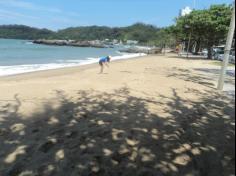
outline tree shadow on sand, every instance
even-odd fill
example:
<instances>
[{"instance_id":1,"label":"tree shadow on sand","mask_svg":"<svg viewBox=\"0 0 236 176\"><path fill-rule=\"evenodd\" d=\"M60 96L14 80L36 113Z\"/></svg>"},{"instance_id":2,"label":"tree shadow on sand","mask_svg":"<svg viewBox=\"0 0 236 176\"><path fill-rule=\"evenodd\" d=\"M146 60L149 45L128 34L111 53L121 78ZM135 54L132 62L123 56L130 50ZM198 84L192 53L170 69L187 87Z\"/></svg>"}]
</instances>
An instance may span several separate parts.
<instances>
[{"instance_id":1,"label":"tree shadow on sand","mask_svg":"<svg viewBox=\"0 0 236 176\"><path fill-rule=\"evenodd\" d=\"M183 56L185 55L180 56L182 55L178 56L168 56L168 58L172 58L173 59L174 58L175 59L190 60L212 60L210 59L205 58L207 57L201 56L193 56L187 57L187 55Z\"/></svg>"},{"instance_id":2,"label":"tree shadow on sand","mask_svg":"<svg viewBox=\"0 0 236 176\"><path fill-rule=\"evenodd\" d=\"M203 85L210 88L214 88L216 86L213 84L213 80L215 83L215 78L213 77L208 76L210 75L206 75L199 73L193 73L192 71L185 69L181 69L174 67L173 67L171 71L168 75L167 77L172 77L180 79L188 82L192 82Z\"/></svg>"},{"instance_id":3,"label":"tree shadow on sand","mask_svg":"<svg viewBox=\"0 0 236 176\"><path fill-rule=\"evenodd\" d=\"M160 96L166 102L161 102L132 96L128 88L123 88L110 93L92 91L79 91L77 97L70 97L62 91L56 91L57 96L60 106L55 108L51 102L45 103L43 112L38 112L24 120L18 111L21 105L21 100L15 95L15 101L1 106L0 111L0 176L6 176L66 176L148 176L229 176L235 174L234 166L235 162L235 129L234 102L220 95L212 93L201 94L199 102L182 99L173 88L173 96L169 97ZM164 117L149 110L150 104L157 107L161 105L165 104L164 112L169 115Z\"/></svg>"},{"instance_id":4,"label":"tree shadow on sand","mask_svg":"<svg viewBox=\"0 0 236 176\"><path fill-rule=\"evenodd\" d=\"M198 68L200 69L194 69L194 70L199 72L200 73L207 73L208 75L216 80L218 80L220 75L220 69L212 69L206 68L204 69L200 68L202 69ZM226 71L225 83L235 85L235 71L229 70Z\"/></svg>"}]
</instances>

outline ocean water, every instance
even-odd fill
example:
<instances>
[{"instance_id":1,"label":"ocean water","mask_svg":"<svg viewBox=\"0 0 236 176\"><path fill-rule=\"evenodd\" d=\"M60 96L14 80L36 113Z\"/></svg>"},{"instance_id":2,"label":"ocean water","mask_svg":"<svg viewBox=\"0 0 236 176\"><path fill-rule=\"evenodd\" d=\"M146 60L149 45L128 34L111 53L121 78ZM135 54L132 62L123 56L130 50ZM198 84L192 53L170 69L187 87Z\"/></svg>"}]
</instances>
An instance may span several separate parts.
<instances>
[{"instance_id":1,"label":"ocean water","mask_svg":"<svg viewBox=\"0 0 236 176\"><path fill-rule=\"evenodd\" d=\"M33 44L32 42L25 40L0 39L0 76L14 75L17 74L37 71L53 69L83 65L94 63L98 62L99 58L108 55L112 56L112 60L117 60L121 59L134 58L143 54L123 54L119 52L120 47L118 46L114 48L85 48L62 46L53 46Z\"/></svg>"}]
</instances>

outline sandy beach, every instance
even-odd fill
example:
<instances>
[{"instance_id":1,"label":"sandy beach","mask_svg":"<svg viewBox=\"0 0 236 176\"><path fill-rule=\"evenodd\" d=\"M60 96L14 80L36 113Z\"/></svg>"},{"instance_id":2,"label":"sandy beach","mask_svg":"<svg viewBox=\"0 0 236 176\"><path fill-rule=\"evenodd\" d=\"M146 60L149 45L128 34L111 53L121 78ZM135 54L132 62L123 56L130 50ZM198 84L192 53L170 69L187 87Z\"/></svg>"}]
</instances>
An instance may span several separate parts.
<instances>
[{"instance_id":1,"label":"sandy beach","mask_svg":"<svg viewBox=\"0 0 236 176\"><path fill-rule=\"evenodd\" d=\"M219 66L214 65L215 61L195 59L190 60L179 58L174 55L167 56L148 56L132 59L112 62L109 69L105 69L105 74L98 74L100 67L96 64L78 67L30 73L6 77L0 77L0 176L118 176L235 176L235 99L215 89L217 81ZM235 78L227 75L227 84L235 85Z\"/></svg>"}]
</instances>

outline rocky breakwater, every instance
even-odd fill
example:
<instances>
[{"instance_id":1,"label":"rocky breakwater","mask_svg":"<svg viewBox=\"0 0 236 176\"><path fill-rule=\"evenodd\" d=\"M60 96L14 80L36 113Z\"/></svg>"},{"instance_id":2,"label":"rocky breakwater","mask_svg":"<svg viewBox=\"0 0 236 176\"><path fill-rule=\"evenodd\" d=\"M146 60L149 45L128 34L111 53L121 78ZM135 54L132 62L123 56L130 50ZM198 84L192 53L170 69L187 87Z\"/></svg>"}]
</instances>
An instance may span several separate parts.
<instances>
[{"instance_id":1,"label":"rocky breakwater","mask_svg":"<svg viewBox=\"0 0 236 176\"><path fill-rule=\"evenodd\" d=\"M157 48L141 47L128 47L130 48L126 48L121 50L118 50L123 53L137 53L152 54L158 54L162 53L162 48Z\"/></svg>"},{"instance_id":2,"label":"rocky breakwater","mask_svg":"<svg viewBox=\"0 0 236 176\"><path fill-rule=\"evenodd\" d=\"M49 40L42 39L38 40L34 40L33 43L38 44L50 45L61 46L66 46L83 47L88 47L101 48L105 48L109 47L107 46L101 42L99 41L84 41L68 40Z\"/></svg>"}]
</instances>

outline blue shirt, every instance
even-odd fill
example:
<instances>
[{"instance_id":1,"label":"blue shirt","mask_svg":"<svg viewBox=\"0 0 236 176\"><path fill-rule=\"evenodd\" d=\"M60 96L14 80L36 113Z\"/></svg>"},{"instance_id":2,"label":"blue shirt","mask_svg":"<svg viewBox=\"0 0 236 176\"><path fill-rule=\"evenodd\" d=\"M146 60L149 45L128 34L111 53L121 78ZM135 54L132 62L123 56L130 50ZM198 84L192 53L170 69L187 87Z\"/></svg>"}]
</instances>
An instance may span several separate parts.
<instances>
[{"instance_id":1,"label":"blue shirt","mask_svg":"<svg viewBox=\"0 0 236 176\"><path fill-rule=\"evenodd\" d=\"M99 62L108 62L108 57L104 57L100 59Z\"/></svg>"}]
</instances>

